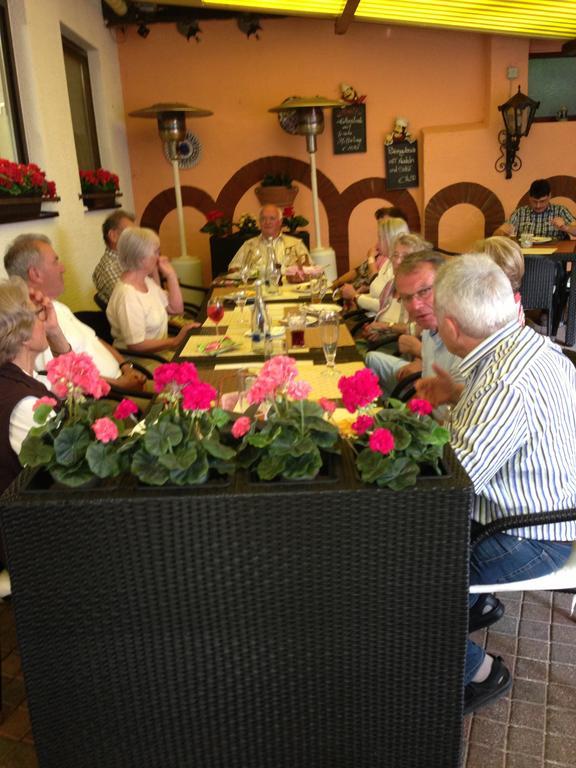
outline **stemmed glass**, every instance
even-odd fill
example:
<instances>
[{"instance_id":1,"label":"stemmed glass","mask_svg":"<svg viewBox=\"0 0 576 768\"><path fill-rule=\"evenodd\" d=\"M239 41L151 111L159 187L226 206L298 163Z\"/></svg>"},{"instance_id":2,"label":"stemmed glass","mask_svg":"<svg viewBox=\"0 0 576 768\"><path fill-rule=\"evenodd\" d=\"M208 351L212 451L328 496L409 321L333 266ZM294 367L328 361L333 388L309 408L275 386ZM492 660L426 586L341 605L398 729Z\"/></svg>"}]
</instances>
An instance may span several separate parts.
<instances>
[{"instance_id":1,"label":"stemmed glass","mask_svg":"<svg viewBox=\"0 0 576 768\"><path fill-rule=\"evenodd\" d=\"M207 315L216 326L216 335L219 336L219 324L224 316L224 304L221 297L214 297L209 300L207 307Z\"/></svg>"},{"instance_id":2,"label":"stemmed glass","mask_svg":"<svg viewBox=\"0 0 576 768\"><path fill-rule=\"evenodd\" d=\"M240 311L240 319L239 321L240 325L244 325L244 308L247 302L247 293L243 290L238 290L235 297L235 302L236 306Z\"/></svg>"},{"instance_id":3,"label":"stemmed glass","mask_svg":"<svg viewBox=\"0 0 576 768\"><path fill-rule=\"evenodd\" d=\"M321 339L322 345L327 367L323 375L333 376L339 373L335 367L335 360L338 343L340 318L338 312L330 311L324 311L320 313L319 323L320 321Z\"/></svg>"}]
</instances>

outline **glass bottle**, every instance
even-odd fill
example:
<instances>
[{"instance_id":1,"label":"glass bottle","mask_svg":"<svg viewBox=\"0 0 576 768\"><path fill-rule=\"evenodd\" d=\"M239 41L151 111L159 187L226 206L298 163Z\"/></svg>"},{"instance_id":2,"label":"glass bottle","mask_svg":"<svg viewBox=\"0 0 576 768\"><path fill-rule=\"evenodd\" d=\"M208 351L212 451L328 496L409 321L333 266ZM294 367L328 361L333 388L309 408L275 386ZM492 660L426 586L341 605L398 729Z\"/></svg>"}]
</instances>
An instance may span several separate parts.
<instances>
[{"instance_id":1,"label":"glass bottle","mask_svg":"<svg viewBox=\"0 0 576 768\"><path fill-rule=\"evenodd\" d=\"M265 273L264 277L267 290L271 293L277 293L279 289L279 281L280 277L279 266L277 262L275 247L273 238L271 237L266 240L266 250Z\"/></svg>"},{"instance_id":2,"label":"glass bottle","mask_svg":"<svg viewBox=\"0 0 576 768\"><path fill-rule=\"evenodd\" d=\"M267 308L262 293L262 280L257 280L254 284L256 294L252 310L251 328L252 352L256 354L265 354L266 339L270 337L270 322Z\"/></svg>"}]
</instances>

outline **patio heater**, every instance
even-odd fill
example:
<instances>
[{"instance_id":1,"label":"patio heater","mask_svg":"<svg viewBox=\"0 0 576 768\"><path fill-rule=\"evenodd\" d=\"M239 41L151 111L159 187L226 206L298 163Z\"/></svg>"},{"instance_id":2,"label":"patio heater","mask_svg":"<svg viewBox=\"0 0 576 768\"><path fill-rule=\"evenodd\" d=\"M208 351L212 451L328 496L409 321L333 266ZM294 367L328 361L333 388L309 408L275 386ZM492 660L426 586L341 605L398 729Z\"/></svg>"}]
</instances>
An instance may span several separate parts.
<instances>
[{"instance_id":1,"label":"patio heater","mask_svg":"<svg viewBox=\"0 0 576 768\"><path fill-rule=\"evenodd\" d=\"M156 103L148 107L131 112L128 116L143 118L156 118L160 137L165 146L172 166L176 203L180 253L179 258L174 260L173 265L182 282L199 285L202 281L202 273L200 259L189 257L187 250L179 168L179 143L186 139L186 117L206 117L212 115L212 111L176 102L171 103Z\"/></svg>"},{"instance_id":2,"label":"patio heater","mask_svg":"<svg viewBox=\"0 0 576 768\"><path fill-rule=\"evenodd\" d=\"M335 280L337 276L335 254L334 250L330 247L323 247L321 239L318 198L316 162L317 140L316 136L324 132L324 108L346 107L345 101L327 99L319 96L312 97L290 97L281 104L268 110L270 112L277 113L281 127L287 132L293 135L304 135L306 139L306 146L310 159L311 181L315 242L315 248L311 249L311 255L313 262L325 267L326 274L329 280Z\"/></svg>"}]
</instances>

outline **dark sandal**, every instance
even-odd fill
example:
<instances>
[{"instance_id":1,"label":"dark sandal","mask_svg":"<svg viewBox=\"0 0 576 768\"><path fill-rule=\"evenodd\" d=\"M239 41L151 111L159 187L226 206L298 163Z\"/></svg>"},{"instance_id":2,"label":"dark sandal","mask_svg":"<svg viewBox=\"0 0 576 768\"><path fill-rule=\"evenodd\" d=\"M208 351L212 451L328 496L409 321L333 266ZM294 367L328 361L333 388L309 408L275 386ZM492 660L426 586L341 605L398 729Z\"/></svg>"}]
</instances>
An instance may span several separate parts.
<instances>
[{"instance_id":1,"label":"dark sandal","mask_svg":"<svg viewBox=\"0 0 576 768\"><path fill-rule=\"evenodd\" d=\"M480 629L487 627L499 620L504 615L505 609L503 603L491 593L485 595L481 595L475 604L469 611L469 632L473 632ZM484 610L487 605L491 609L487 611Z\"/></svg>"},{"instance_id":2,"label":"dark sandal","mask_svg":"<svg viewBox=\"0 0 576 768\"><path fill-rule=\"evenodd\" d=\"M509 671L503 662L501 657L495 657L493 661L491 672L486 680L480 683L472 682L465 686L464 716L492 703L506 693L510 688L512 684L512 679Z\"/></svg>"}]
</instances>

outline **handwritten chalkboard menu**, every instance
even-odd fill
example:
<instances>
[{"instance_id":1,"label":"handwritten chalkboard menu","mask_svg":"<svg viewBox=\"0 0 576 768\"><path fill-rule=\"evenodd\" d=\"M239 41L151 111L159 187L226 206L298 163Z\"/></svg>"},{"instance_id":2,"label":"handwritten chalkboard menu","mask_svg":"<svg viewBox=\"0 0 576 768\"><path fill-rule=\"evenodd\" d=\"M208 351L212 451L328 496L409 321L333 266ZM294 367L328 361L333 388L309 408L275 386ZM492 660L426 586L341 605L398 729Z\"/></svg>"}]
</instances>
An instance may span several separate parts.
<instances>
[{"instance_id":1,"label":"handwritten chalkboard menu","mask_svg":"<svg viewBox=\"0 0 576 768\"><path fill-rule=\"evenodd\" d=\"M366 152L367 148L366 141L366 113L365 104L352 104L345 107L333 109L332 114L333 141L334 147L334 154L340 154L359 153Z\"/></svg>"},{"instance_id":2,"label":"handwritten chalkboard menu","mask_svg":"<svg viewBox=\"0 0 576 768\"><path fill-rule=\"evenodd\" d=\"M411 187L417 187L419 183L418 176L418 158L417 141L411 142L403 141L390 144L385 146L386 182L386 188L390 190L395 189L403 189Z\"/></svg>"}]
</instances>

